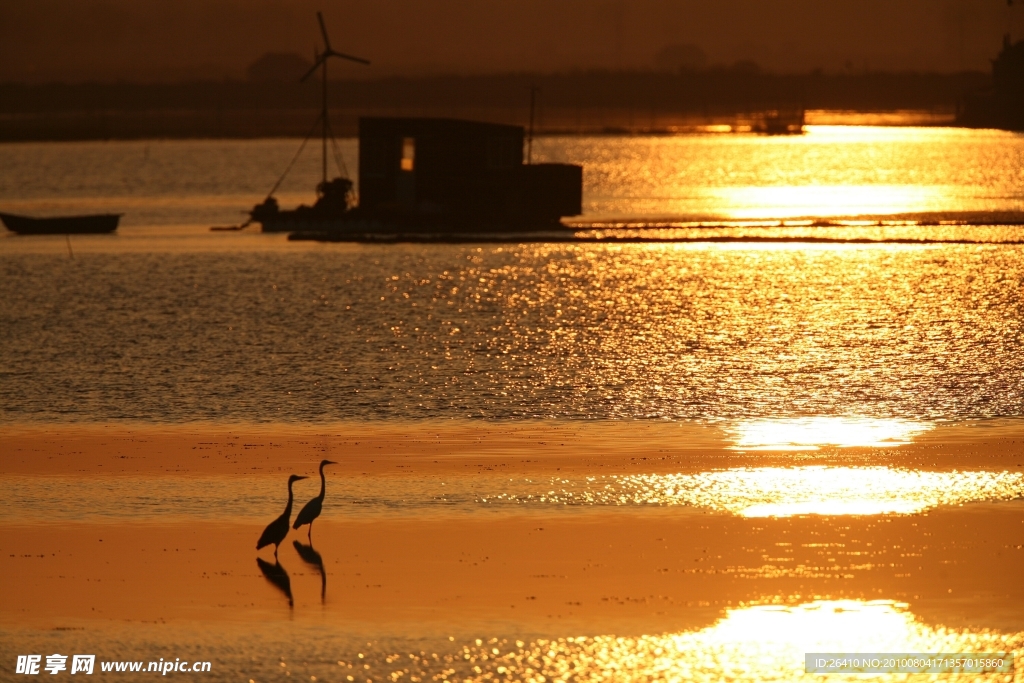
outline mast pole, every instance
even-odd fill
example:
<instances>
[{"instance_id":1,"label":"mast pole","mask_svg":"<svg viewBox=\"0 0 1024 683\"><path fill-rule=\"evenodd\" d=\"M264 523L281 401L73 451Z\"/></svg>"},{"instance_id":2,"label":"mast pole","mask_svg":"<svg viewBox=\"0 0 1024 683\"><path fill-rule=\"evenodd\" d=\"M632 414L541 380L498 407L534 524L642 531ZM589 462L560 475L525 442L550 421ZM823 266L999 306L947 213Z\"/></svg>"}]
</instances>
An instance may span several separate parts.
<instances>
[{"instance_id":1,"label":"mast pole","mask_svg":"<svg viewBox=\"0 0 1024 683\"><path fill-rule=\"evenodd\" d=\"M325 189L327 180L327 148L328 126L327 83L327 60L325 55L322 65L322 132L322 183L321 187Z\"/></svg>"},{"instance_id":2,"label":"mast pole","mask_svg":"<svg viewBox=\"0 0 1024 683\"><path fill-rule=\"evenodd\" d=\"M324 51L321 55L318 50L314 50L315 62L299 81L304 82L315 73L316 68L322 68L322 105L321 109L322 129L322 181L318 191L322 192L327 183L327 141L329 132L328 103L327 99L328 91L327 62L329 57L335 57L369 65L369 61L361 58L334 51L330 43L321 11L316 13L324 43Z\"/></svg>"},{"instance_id":3,"label":"mast pole","mask_svg":"<svg viewBox=\"0 0 1024 683\"><path fill-rule=\"evenodd\" d=\"M539 89L535 84L530 89L530 107L529 124L527 142L527 165L532 164L532 149L534 133L535 105L536 95Z\"/></svg>"}]
</instances>

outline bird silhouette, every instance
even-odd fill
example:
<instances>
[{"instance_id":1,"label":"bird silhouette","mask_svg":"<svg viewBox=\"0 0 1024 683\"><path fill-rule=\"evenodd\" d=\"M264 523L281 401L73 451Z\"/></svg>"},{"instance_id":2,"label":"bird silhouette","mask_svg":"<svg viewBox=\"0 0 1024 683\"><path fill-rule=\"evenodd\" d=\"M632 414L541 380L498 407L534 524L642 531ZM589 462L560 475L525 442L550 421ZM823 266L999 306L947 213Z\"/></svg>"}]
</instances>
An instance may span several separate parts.
<instances>
[{"instance_id":1,"label":"bird silhouette","mask_svg":"<svg viewBox=\"0 0 1024 683\"><path fill-rule=\"evenodd\" d=\"M288 482L288 501L284 512L276 519L267 526L260 537L256 547L258 550L271 544L275 544L275 560L277 557L278 549L280 544L285 538L288 532L293 501L292 485L296 481L304 479L309 477L294 475L290 475Z\"/></svg>"},{"instance_id":2,"label":"bird silhouette","mask_svg":"<svg viewBox=\"0 0 1024 683\"><path fill-rule=\"evenodd\" d=\"M325 485L324 466L331 464L338 464L328 460L322 460L319 466L319 472L321 480L321 487L319 495L308 502L300 511L296 517L293 528L297 530L302 525L309 524L308 539L311 545L311 535L312 525L315 520L321 514L323 501L325 496Z\"/></svg>"}]
</instances>

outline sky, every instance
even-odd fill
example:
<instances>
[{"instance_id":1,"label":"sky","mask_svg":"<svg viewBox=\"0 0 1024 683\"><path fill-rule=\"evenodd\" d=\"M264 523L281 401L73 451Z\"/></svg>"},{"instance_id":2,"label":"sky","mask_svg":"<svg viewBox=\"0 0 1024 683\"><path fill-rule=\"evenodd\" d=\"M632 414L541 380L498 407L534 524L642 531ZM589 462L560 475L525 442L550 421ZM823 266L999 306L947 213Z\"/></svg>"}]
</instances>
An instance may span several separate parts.
<instances>
[{"instance_id":1,"label":"sky","mask_svg":"<svg viewBox=\"0 0 1024 683\"><path fill-rule=\"evenodd\" d=\"M324 12L334 48L373 60L370 70L351 64L333 67L338 78L400 75L502 73L655 68L658 53L671 46L699 47L711 65L748 60L774 72L889 70L946 72L987 69L1007 32L1024 39L1024 0L1009 8L1006 0L545 0L111 0L1 0L0 5L0 82L165 82L244 78L246 66L266 52L296 52L310 59L320 39L315 17L318 8Z\"/></svg>"}]
</instances>

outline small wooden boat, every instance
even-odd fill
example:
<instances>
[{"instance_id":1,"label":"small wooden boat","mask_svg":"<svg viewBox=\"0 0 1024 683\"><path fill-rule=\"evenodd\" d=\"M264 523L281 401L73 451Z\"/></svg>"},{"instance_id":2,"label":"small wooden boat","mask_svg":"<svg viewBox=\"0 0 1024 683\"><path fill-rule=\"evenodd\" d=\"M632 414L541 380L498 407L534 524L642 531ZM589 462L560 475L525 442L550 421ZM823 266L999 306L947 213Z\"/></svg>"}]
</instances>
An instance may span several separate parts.
<instances>
[{"instance_id":1,"label":"small wooden boat","mask_svg":"<svg viewBox=\"0 0 1024 683\"><path fill-rule=\"evenodd\" d=\"M0 220L9 230L22 235L88 234L110 233L116 230L121 214L103 214L39 218L4 213L0 213Z\"/></svg>"}]
</instances>

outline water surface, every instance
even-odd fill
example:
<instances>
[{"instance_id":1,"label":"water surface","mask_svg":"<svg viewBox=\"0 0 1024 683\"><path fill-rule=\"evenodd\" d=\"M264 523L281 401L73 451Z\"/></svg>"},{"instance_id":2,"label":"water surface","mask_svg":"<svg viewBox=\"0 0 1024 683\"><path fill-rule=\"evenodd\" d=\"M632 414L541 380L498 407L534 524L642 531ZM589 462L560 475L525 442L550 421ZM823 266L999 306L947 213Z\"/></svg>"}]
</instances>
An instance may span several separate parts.
<instances>
[{"instance_id":1,"label":"water surface","mask_svg":"<svg viewBox=\"0 0 1024 683\"><path fill-rule=\"evenodd\" d=\"M317 572L286 543L280 555L295 581L295 604L251 558L255 531L280 512L285 493L281 476L2 476L0 522L23 539L2 556L50 606L58 631L4 626L2 641L17 653L96 652L102 660L177 657L215 662L209 680L525 680L800 680L805 651L975 652L1020 649L1017 518L1024 488L1021 472L971 466L971 445L963 447L964 471L907 467L878 457L870 467L840 462L844 445L884 449L913 441L935 425L1024 415L1024 252L1022 228L1002 220L1024 210L1024 136L990 131L814 127L803 137L549 138L537 141L535 158L585 164L584 223L606 221L616 235L641 234L659 220L681 239L772 237L791 243L403 246L297 244L272 235L206 232L208 225L237 223L271 186L296 149L295 140L0 144L0 209L29 213L126 212L118 236L0 239L0 423L320 423L416 420L686 420L714 426L751 458L750 466L620 474L333 477L317 541L328 564ZM547 598L532 622L492 608L485 617L458 609L462 586L433 595L420 575L437 547L448 547L449 570L485 581L491 567L476 568L482 538L452 531L479 528L521 523L522 554L508 551L509 538L485 539L530 586L514 595L521 609ZM146 606L147 595L167 598L178 609L220 610L222 600L236 602L220 623L112 624L92 615L101 594ZM420 614L386 625L352 622L352 604L396 610L377 589L397 571L424 604L447 599L441 624ZM204 532L245 528L224 541L245 551L199 563L161 539L190 538L188 551L211 545ZM319 166L300 163L279 194L284 206L311 200ZM557 621L579 607L570 590L590 587L599 602L586 629ZM693 627L648 628L671 600ZM624 633L608 615L640 602L643 618ZM533 536L555 525L569 541L539 552ZM410 548L351 543L360 533L404 540ZM46 547L38 538L57 530L85 550ZM631 550L641 527L649 535L646 559ZM755 458L771 448L790 454L764 467ZM825 445L840 453L827 467L812 461ZM297 500L312 497L317 481L297 485ZM113 549L113 529L126 531L125 548ZM605 539L613 516L622 536ZM145 588L120 596L125 580ZM341 146L353 165L354 141ZM840 244L799 242L822 236Z\"/></svg>"},{"instance_id":2,"label":"water surface","mask_svg":"<svg viewBox=\"0 0 1024 683\"><path fill-rule=\"evenodd\" d=\"M360 246L291 250L275 251L150 253L146 251L79 255L0 254L0 280L11 295L0 300L0 419L7 421L320 421L387 418L580 418L737 419L826 416L952 420L1020 416L1024 399L1024 299L1024 247L985 245L823 245Z\"/></svg>"},{"instance_id":3,"label":"water surface","mask_svg":"<svg viewBox=\"0 0 1024 683\"><path fill-rule=\"evenodd\" d=\"M904 127L810 126L804 136L733 135L560 137L536 139L533 160L576 163L584 165L584 218L611 219L630 217L749 219L924 213L971 214L1024 212L1024 136L1003 131ZM234 224L272 188L299 148L300 140L142 141L0 144L0 204L6 211L32 213L125 212L124 226L153 226ZM311 200L321 170L316 147L309 145L277 192L283 207ZM356 140L340 140L341 157L351 177L358 178Z\"/></svg>"}]
</instances>

